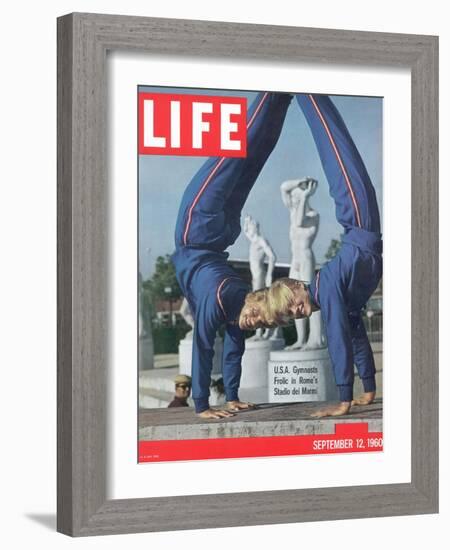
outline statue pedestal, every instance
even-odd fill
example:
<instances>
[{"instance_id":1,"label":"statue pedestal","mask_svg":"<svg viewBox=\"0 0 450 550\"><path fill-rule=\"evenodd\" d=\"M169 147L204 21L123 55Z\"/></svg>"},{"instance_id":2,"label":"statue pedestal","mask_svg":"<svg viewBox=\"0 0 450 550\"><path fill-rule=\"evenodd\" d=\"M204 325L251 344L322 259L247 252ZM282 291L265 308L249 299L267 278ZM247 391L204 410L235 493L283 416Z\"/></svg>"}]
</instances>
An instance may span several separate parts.
<instances>
[{"instance_id":1,"label":"statue pedestal","mask_svg":"<svg viewBox=\"0 0 450 550\"><path fill-rule=\"evenodd\" d=\"M267 362L268 362L271 350L271 344L269 340L251 340L247 339L245 343L245 351L242 358L242 371L240 384L240 388L250 388L263 387L267 388Z\"/></svg>"},{"instance_id":2,"label":"statue pedestal","mask_svg":"<svg viewBox=\"0 0 450 550\"><path fill-rule=\"evenodd\" d=\"M309 350L276 351L270 352L270 359L268 363L268 399L269 403L280 402L295 402L328 401L338 400L338 391L336 386L327 348Z\"/></svg>"},{"instance_id":3,"label":"statue pedestal","mask_svg":"<svg viewBox=\"0 0 450 550\"><path fill-rule=\"evenodd\" d=\"M285 346L285 342L284 338L275 338L267 340L270 342L271 346L271 351L283 350Z\"/></svg>"},{"instance_id":4,"label":"statue pedestal","mask_svg":"<svg viewBox=\"0 0 450 550\"><path fill-rule=\"evenodd\" d=\"M266 403L268 394L268 385L267 366L271 351L284 348L285 341L281 337L277 339L255 340L247 339L245 343L245 351L242 358L242 371L239 392L239 396L241 400L259 403Z\"/></svg>"},{"instance_id":5,"label":"statue pedestal","mask_svg":"<svg viewBox=\"0 0 450 550\"><path fill-rule=\"evenodd\" d=\"M185 338L179 342L179 373L185 375L192 376L192 338ZM222 370L223 342L221 338L217 337L215 341L212 374L220 374Z\"/></svg>"},{"instance_id":6,"label":"statue pedestal","mask_svg":"<svg viewBox=\"0 0 450 550\"><path fill-rule=\"evenodd\" d=\"M153 340L151 335L144 338L140 338L138 346L139 350L139 370L146 370L154 368L154 353Z\"/></svg>"}]
</instances>

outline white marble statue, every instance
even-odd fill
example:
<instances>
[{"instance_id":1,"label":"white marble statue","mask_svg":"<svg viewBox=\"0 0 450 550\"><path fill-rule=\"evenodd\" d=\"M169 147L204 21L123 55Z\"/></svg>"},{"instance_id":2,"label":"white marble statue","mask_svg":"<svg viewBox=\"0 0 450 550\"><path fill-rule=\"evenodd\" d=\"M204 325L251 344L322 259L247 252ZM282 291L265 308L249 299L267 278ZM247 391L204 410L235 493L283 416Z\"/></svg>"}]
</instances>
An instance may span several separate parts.
<instances>
[{"instance_id":1,"label":"white marble statue","mask_svg":"<svg viewBox=\"0 0 450 550\"><path fill-rule=\"evenodd\" d=\"M252 290L254 291L271 285L272 281L272 277L276 259L275 253L265 237L261 235L259 223L247 214L244 220L244 233L250 242L249 257L250 269L252 277ZM268 262L267 269L265 266L266 257Z\"/></svg>"},{"instance_id":2,"label":"white marble statue","mask_svg":"<svg viewBox=\"0 0 450 550\"><path fill-rule=\"evenodd\" d=\"M147 332L145 326L143 318L142 303L142 294L143 278L141 273L139 271L138 276L138 309L139 313L138 320L138 326L139 338L143 339L147 336Z\"/></svg>"},{"instance_id":3,"label":"white marble statue","mask_svg":"<svg viewBox=\"0 0 450 550\"><path fill-rule=\"evenodd\" d=\"M143 294L143 277L139 271L138 282L138 288L139 298L138 302L139 308L138 324L139 338L139 370L145 370L154 368L154 349L153 336L151 328L151 318L149 308L143 309L144 304L142 298ZM144 320L145 317L146 323Z\"/></svg>"},{"instance_id":4,"label":"white marble statue","mask_svg":"<svg viewBox=\"0 0 450 550\"><path fill-rule=\"evenodd\" d=\"M139 338L143 338L145 334L144 327L144 325L142 315L142 311L140 295L139 293L139 302L138 300L139 307L138 326L138 330Z\"/></svg>"},{"instance_id":5,"label":"white marble statue","mask_svg":"<svg viewBox=\"0 0 450 550\"><path fill-rule=\"evenodd\" d=\"M183 300L181 304L179 312L185 321L191 328L191 330L186 334L184 338L192 340L193 334L194 325L195 323L188 302L186 298L183 298Z\"/></svg>"},{"instance_id":6,"label":"white marble statue","mask_svg":"<svg viewBox=\"0 0 450 550\"><path fill-rule=\"evenodd\" d=\"M309 205L309 199L316 190L318 182L312 178L305 178L285 181L281 185L281 193L283 202L290 212L291 267L289 273L289 277L310 283L315 275L315 258L312 246L318 232L320 219L319 213ZM296 320L297 341L292 345L286 348L291 350L298 349L312 349L323 348L326 344L320 312L316 311L308 318Z\"/></svg>"},{"instance_id":7,"label":"white marble statue","mask_svg":"<svg viewBox=\"0 0 450 550\"><path fill-rule=\"evenodd\" d=\"M273 272L276 260L276 256L271 246L265 237L261 234L259 224L252 216L247 215L244 220L244 233L250 242L249 255L249 261L252 278L252 290L254 291L271 285L273 277ZM282 337L278 328L276 329L257 329L256 334L249 340L274 339ZM267 268L266 265L266 258L267 260Z\"/></svg>"}]
</instances>

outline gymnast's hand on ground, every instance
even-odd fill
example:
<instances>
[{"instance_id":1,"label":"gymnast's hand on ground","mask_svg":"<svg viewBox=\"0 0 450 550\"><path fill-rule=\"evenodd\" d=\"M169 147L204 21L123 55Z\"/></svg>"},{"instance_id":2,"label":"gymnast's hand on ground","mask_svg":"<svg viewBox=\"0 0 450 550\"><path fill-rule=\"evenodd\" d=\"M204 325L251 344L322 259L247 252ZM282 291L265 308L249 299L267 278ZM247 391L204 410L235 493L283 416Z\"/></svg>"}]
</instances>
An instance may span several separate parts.
<instances>
[{"instance_id":1,"label":"gymnast's hand on ground","mask_svg":"<svg viewBox=\"0 0 450 550\"><path fill-rule=\"evenodd\" d=\"M237 401L228 401L226 405L227 410L231 411L235 411L253 409L256 407L253 403Z\"/></svg>"},{"instance_id":2,"label":"gymnast's hand on ground","mask_svg":"<svg viewBox=\"0 0 450 550\"><path fill-rule=\"evenodd\" d=\"M365 392L351 402L351 405L368 405L372 403L374 401L375 397L375 392Z\"/></svg>"},{"instance_id":3,"label":"gymnast's hand on ground","mask_svg":"<svg viewBox=\"0 0 450 550\"><path fill-rule=\"evenodd\" d=\"M224 409L216 409L210 408L206 410L201 412L202 413L197 413L197 416L206 419L220 419L234 416L234 414Z\"/></svg>"},{"instance_id":4,"label":"gymnast's hand on ground","mask_svg":"<svg viewBox=\"0 0 450 550\"><path fill-rule=\"evenodd\" d=\"M344 415L348 413L351 407L351 402L339 402L341 403L331 405L317 410L310 415L313 417L320 417L318 418L329 416L339 416Z\"/></svg>"}]
</instances>

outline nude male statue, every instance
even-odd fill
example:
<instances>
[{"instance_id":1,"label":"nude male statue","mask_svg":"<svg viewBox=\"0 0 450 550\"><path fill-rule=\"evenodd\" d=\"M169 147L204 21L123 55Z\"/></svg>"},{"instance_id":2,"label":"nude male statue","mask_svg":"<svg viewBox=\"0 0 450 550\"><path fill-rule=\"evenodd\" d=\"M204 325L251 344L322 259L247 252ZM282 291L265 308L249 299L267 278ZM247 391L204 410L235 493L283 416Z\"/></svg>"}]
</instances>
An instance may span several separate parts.
<instances>
[{"instance_id":1,"label":"nude male statue","mask_svg":"<svg viewBox=\"0 0 450 550\"><path fill-rule=\"evenodd\" d=\"M190 309L187 299L183 297L183 300L181 304L179 312L182 317L187 324L191 327L191 330L186 334L184 338L189 340L193 340L193 331L195 322Z\"/></svg>"},{"instance_id":2,"label":"nude male statue","mask_svg":"<svg viewBox=\"0 0 450 550\"><path fill-rule=\"evenodd\" d=\"M312 178L303 178L283 182L280 189L283 202L290 212L291 267L288 277L310 283L315 275L315 257L312 249L312 245L318 232L320 219L319 213L309 205L309 199L316 190L318 182ZM295 319L297 335L297 341L285 349L315 349L325 347L326 343L322 323L320 311L315 311L310 318ZM309 321L309 334L307 338L308 323Z\"/></svg>"},{"instance_id":3,"label":"nude male statue","mask_svg":"<svg viewBox=\"0 0 450 550\"><path fill-rule=\"evenodd\" d=\"M258 290L264 287L270 286L272 282L272 276L276 258L275 253L265 237L261 233L259 223L247 214L244 220L244 233L250 242L249 259L252 278L252 290ZM266 257L268 261L268 266L266 270L265 266L265 261Z\"/></svg>"},{"instance_id":4,"label":"nude male statue","mask_svg":"<svg viewBox=\"0 0 450 550\"><path fill-rule=\"evenodd\" d=\"M271 246L267 240L261 233L259 223L248 214L244 219L244 233L250 242L249 255L250 270L252 277L252 290L255 291L271 285L273 277L273 272L276 260L276 256ZM255 335L250 340L258 340L279 337L280 330L278 326L276 329L266 329L258 328ZM267 268L265 266L266 258L268 263Z\"/></svg>"}]
</instances>

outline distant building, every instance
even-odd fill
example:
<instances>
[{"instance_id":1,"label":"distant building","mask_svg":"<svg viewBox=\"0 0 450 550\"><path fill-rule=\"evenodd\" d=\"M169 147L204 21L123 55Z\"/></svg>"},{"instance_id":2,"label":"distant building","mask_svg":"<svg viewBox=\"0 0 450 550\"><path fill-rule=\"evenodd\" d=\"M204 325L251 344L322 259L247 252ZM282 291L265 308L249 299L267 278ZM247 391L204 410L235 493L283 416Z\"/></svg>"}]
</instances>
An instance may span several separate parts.
<instances>
[{"instance_id":1,"label":"distant building","mask_svg":"<svg viewBox=\"0 0 450 550\"><path fill-rule=\"evenodd\" d=\"M157 325L162 326L175 326L180 323L185 322L179 313L182 301L182 298L174 300L157 300L155 304L155 310L156 314L153 322Z\"/></svg>"}]
</instances>

